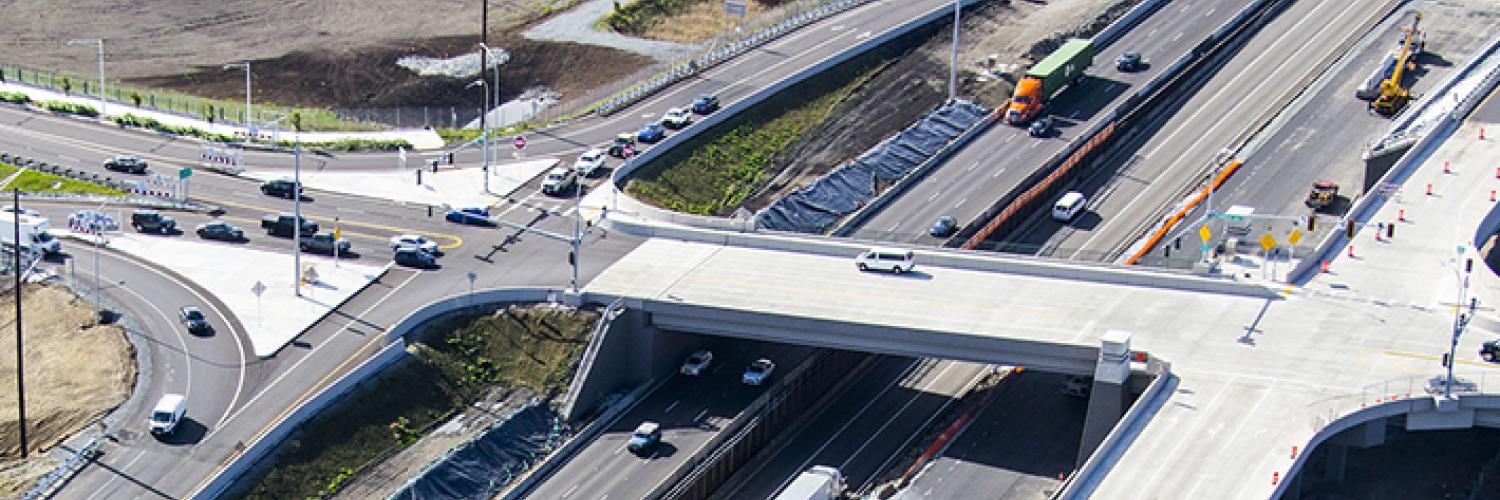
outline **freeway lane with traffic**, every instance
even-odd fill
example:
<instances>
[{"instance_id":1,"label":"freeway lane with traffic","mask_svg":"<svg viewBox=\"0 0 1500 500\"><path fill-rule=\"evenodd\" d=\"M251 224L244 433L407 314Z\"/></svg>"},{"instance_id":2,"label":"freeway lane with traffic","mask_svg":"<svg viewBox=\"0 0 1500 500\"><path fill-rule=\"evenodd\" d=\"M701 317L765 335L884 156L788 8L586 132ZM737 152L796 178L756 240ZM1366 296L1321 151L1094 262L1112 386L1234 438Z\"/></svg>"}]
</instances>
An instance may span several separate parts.
<instances>
[{"instance_id":1,"label":"freeway lane with traffic","mask_svg":"<svg viewBox=\"0 0 1500 500\"><path fill-rule=\"evenodd\" d=\"M1161 112L1166 121L1158 128L1145 127L1139 137L1121 147L1129 155L1117 153L1107 160L1107 165L1085 180L1080 190L1091 197L1087 211L1066 227L1038 212L1009 242L1060 257L1090 260L1113 260L1189 188L1213 173L1213 159L1245 133L1279 96L1292 97L1300 88L1293 83L1310 77L1319 60L1330 56L1328 49L1357 34L1360 25L1377 13L1384 0L1361 0L1347 3L1294 3L1262 29L1260 34L1244 44L1199 90L1184 102L1181 113Z\"/></svg>"},{"instance_id":2,"label":"freeway lane with traffic","mask_svg":"<svg viewBox=\"0 0 1500 500\"><path fill-rule=\"evenodd\" d=\"M854 236L858 238L942 245L944 239L931 236L926 231L941 215L955 216L960 227L970 223L995 201L1025 178L1132 94L1135 88L1154 77L1250 3L1242 0L1185 0L1164 5L1106 49L1096 48L1095 62L1079 87L1065 90L1054 101L1050 110L1056 118L1058 133L1051 138L1031 138L1024 128L998 123L975 139L916 185L863 224ZM1139 51L1150 65L1146 70L1133 73L1117 71L1113 60L1126 51Z\"/></svg>"}]
</instances>

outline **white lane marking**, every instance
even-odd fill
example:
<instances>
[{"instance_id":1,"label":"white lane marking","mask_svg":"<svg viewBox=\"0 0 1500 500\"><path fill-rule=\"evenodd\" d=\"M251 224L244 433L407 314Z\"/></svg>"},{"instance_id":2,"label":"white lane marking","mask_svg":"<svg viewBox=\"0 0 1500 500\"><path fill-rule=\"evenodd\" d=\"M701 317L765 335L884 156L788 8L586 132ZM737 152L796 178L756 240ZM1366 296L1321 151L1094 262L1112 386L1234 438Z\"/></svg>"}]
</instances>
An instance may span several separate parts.
<instances>
[{"instance_id":1,"label":"white lane marking","mask_svg":"<svg viewBox=\"0 0 1500 500\"><path fill-rule=\"evenodd\" d=\"M108 480L84 500L92 500L101 493L105 491L110 485L143 456L147 450L141 449L134 458L118 468L118 473L111 474Z\"/></svg>"},{"instance_id":2,"label":"white lane marking","mask_svg":"<svg viewBox=\"0 0 1500 500\"><path fill-rule=\"evenodd\" d=\"M356 322L362 320L365 315L379 306L422 273L413 273L410 277L394 288L386 295L377 301L364 311L350 320L342 327L328 338L331 340L320 344L295 363L249 400L244 407L234 413L225 423L226 425L235 419L256 402L259 398L272 390L289 375L294 372L307 360L315 358L318 351L327 346L333 344L332 339L340 335ZM206 442L225 426L221 426L214 429L204 436L200 442ZM302 401L293 401L293 408Z\"/></svg>"},{"instance_id":3,"label":"white lane marking","mask_svg":"<svg viewBox=\"0 0 1500 500\"><path fill-rule=\"evenodd\" d=\"M679 405L680 401L681 400L677 400L673 402L663 410L663 413L670 413L672 409L673 409Z\"/></svg>"},{"instance_id":4,"label":"white lane marking","mask_svg":"<svg viewBox=\"0 0 1500 500\"><path fill-rule=\"evenodd\" d=\"M935 192L928 198L929 203L930 202L935 201L935 199L939 197L942 193L942 192L943 191L939 190Z\"/></svg>"},{"instance_id":5,"label":"white lane marking","mask_svg":"<svg viewBox=\"0 0 1500 500\"><path fill-rule=\"evenodd\" d=\"M1239 81L1250 71L1261 71L1260 60L1273 53L1271 49L1290 39L1285 34L1296 32L1302 24L1314 19L1327 20L1317 16L1309 15L1302 18L1240 71L1230 82ZM1214 94L1167 137L1142 158L1150 158L1160 151L1166 144L1173 143L1173 138L1191 125L1200 114L1211 107L1211 104L1228 93L1220 92ZM1206 131L1163 170L1163 178L1170 178L1169 174L1182 159L1223 124L1234 120L1217 119L1213 122ZM1078 249L1071 258L1075 258L1081 252L1090 247L1093 241L1106 233L1105 228L1111 226L1113 222L1126 219L1122 217L1116 217L1105 221L1093 229L1092 234ZM1342 23L1330 22L1316 32L1288 57L1282 60L1290 60L1330 28ZM1233 115L1238 108L1255 99L1241 98L1229 111L1218 115L1222 118ZM1269 82L1282 80L1267 75L1248 95L1255 95ZM1136 195L1117 213L1124 214L1136 203L1146 197ZM1351 2L1333 19L1339 19L1358 3Z\"/></svg>"},{"instance_id":6,"label":"white lane marking","mask_svg":"<svg viewBox=\"0 0 1500 500\"><path fill-rule=\"evenodd\" d=\"M960 200L957 203L954 207L956 209L960 208L962 206L966 203L967 199L967 197L965 197Z\"/></svg>"},{"instance_id":7,"label":"white lane marking","mask_svg":"<svg viewBox=\"0 0 1500 500\"><path fill-rule=\"evenodd\" d=\"M1004 168L997 168L991 176L992 178L996 178L1000 176L1006 169Z\"/></svg>"},{"instance_id":8,"label":"white lane marking","mask_svg":"<svg viewBox=\"0 0 1500 500\"><path fill-rule=\"evenodd\" d=\"M566 490L562 496L562 498L567 498L573 494L580 487L580 483L574 483L570 488Z\"/></svg>"},{"instance_id":9,"label":"white lane marking","mask_svg":"<svg viewBox=\"0 0 1500 500\"><path fill-rule=\"evenodd\" d=\"M149 266L136 266L137 268L146 270L168 281L180 285L182 289L187 290L192 296L196 297L216 315L225 321L225 326L229 328L229 334L234 340L239 357L239 370L236 388L229 403L220 418L215 421L214 428L221 426L242 394L247 367L244 345L239 336L234 331L230 324L231 316L225 314L206 297L172 276L161 272Z\"/></svg>"},{"instance_id":10,"label":"white lane marking","mask_svg":"<svg viewBox=\"0 0 1500 500\"><path fill-rule=\"evenodd\" d=\"M1173 36L1171 40L1172 42L1176 42L1178 41L1184 36L1185 32L1179 32L1179 33Z\"/></svg>"},{"instance_id":11,"label":"white lane marking","mask_svg":"<svg viewBox=\"0 0 1500 500\"><path fill-rule=\"evenodd\" d=\"M949 361L941 361L946 366L933 377L927 380L919 390L913 391L907 402L900 407L897 411L890 414L889 418L866 439L838 468L847 470L849 465L887 428L897 419L918 399L924 395L931 393L932 386L944 377L957 363ZM917 434L925 430L925 426L916 430Z\"/></svg>"},{"instance_id":12,"label":"white lane marking","mask_svg":"<svg viewBox=\"0 0 1500 500\"><path fill-rule=\"evenodd\" d=\"M191 401L192 363L192 356L184 337L175 325L177 324L173 317L168 315L160 308L144 296L129 287L122 284L118 288L133 295L153 309L159 315L165 320L167 324L172 325L171 330L177 337L182 348L187 369L186 386L183 395Z\"/></svg>"},{"instance_id":13,"label":"white lane marking","mask_svg":"<svg viewBox=\"0 0 1500 500\"><path fill-rule=\"evenodd\" d=\"M860 419L871 406L893 388L899 386L901 381L910 375L921 362L914 361L909 363L906 369L895 379L872 398L868 399L866 403L852 417L844 419L843 424L816 450L795 470L799 471L806 470L810 464L815 459L856 421ZM776 490L783 490L796 476L787 478Z\"/></svg>"}]
</instances>

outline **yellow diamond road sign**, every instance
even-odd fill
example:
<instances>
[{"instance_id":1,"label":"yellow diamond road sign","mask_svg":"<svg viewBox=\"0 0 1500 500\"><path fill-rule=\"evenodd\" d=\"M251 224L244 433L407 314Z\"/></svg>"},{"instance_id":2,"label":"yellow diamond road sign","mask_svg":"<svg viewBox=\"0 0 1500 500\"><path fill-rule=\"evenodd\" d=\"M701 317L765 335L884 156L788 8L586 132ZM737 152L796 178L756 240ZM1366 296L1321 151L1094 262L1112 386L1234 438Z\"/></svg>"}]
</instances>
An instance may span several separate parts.
<instances>
[{"instance_id":1,"label":"yellow diamond road sign","mask_svg":"<svg viewBox=\"0 0 1500 500\"><path fill-rule=\"evenodd\" d=\"M1208 225L1204 225L1199 229L1198 234L1203 241L1206 242L1210 240L1212 236L1212 233Z\"/></svg>"},{"instance_id":2,"label":"yellow diamond road sign","mask_svg":"<svg viewBox=\"0 0 1500 500\"><path fill-rule=\"evenodd\" d=\"M1277 241L1271 234L1267 233L1259 240L1260 245L1262 246L1264 250L1268 251L1277 245Z\"/></svg>"},{"instance_id":3,"label":"yellow diamond road sign","mask_svg":"<svg viewBox=\"0 0 1500 500\"><path fill-rule=\"evenodd\" d=\"M1293 229L1288 236L1288 242L1292 245L1297 245L1301 238L1303 234L1300 230Z\"/></svg>"}]
</instances>

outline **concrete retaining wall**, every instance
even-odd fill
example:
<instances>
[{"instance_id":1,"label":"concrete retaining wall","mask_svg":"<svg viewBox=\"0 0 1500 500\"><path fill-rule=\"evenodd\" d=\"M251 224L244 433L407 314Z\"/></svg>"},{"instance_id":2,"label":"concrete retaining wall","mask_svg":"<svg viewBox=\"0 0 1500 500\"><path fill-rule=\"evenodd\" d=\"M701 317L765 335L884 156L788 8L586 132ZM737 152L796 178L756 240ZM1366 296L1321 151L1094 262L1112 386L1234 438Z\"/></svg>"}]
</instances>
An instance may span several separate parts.
<instances>
[{"instance_id":1,"label":"concrete retaining wall","mask_svg":"<svg viewBox=\"0 0 1500 500\"><path fill-rule=\"evenodd\" d=\"M257 464L298 426L320 413L331 404L388 366L405 357L405 341L398 339L318 393L296 405L292 411L285 414L262 434L254 437L239 455L231 458L227 466L219 469L203 487L189 496L196 499L209 499L218 498L244 474Z\"/></svg>"},{"instance_id":2,"label":"concrete retaining wall","mask_svg":"<svg viewBox=\"0 0 1500 500\"><path fill-rule=\"evenodd\" d=\"M1153 359L1149 369L1155 377L1153 381L1090 456L1081 468L1070 476L1062 489L1051 498L1057 499L1086 499L1103 479L1155 414L1169 399L1177 385L1177 378L1170 370L1170 363Z\"/></svg>"}]
</instances>

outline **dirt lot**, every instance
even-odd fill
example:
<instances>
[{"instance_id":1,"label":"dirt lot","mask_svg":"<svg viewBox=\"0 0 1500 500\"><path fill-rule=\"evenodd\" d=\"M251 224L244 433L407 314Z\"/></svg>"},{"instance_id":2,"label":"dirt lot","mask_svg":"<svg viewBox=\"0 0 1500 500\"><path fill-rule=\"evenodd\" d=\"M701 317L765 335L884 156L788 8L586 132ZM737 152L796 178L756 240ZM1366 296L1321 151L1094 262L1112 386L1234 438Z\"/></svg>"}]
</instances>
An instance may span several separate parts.
<instances>
[{"instance_id":1,"label":"dirt lot","mask_svg":"<svg viewBox=\"0 0 1500 500\"><path fill-rule=\"evenodd\" d=\"M690 7L680 14L664 19L659 23L647 30L642 36L646 38L667 41L693 43L702 42L733 28L740 23L746 23L775 8L783 2L751 0L744 2L746 13L743 19L726 15L723 1L705 0Z\"/></svg>"},{"instance_id":2,"label":"dirt lot","mask_svg":"<svg viewBox=\"0 0 1500 500\"><path fill-rule=\"evenodd\" d=\"M947 77L951 46L951 22L929 28L927 39L900 57L831 114L834 118L815 128L780 155L781 174L744 204L751 211L759 210L784 195L807 184L903 128L947 99ZM1028 62L1034 52L1045 55L1058 40L1072 34L1090 33L1105 26L1108 20L1122 14L1139 0L1051 0L1045 3L993 0L965 12L961 33L958 95L992 108L1006 102L1012 89L1010 82L984 75L989 56L996 55L999 64Z\"/></svg>"},{"instance_id":3,"label":"dirt lot","mask_svg":"<svg viewBox=\"0 0 1500 500\"><path fill-rule=\"evenodd\" d=\"M6 22L0 25L0 63L56 68L81 75L97 74L94 48L65 45L73 37L105 38L106 75L138 85L167 88L208 97L242 99L244 72L220 69L223 63L251 59L254 98L286 105L358 107L477 104L482 93L462 90L465 79L421 78L392 64L401 55L449 56L472 50L478 37L481 0L352 0L240 2L189 0L124 3L108 0L84 0L62 4L45 0L16 0L5 5ZM508 34L574 0L489 0L491 45L516 55L502 70L506 99L534 86L546 86L562 92L565 97L634 72L644 59L607 48L569 44L531 42ZM593 71L566 71L583 66Z\"/></svg>"},{"instance_id":4,"label":"dirt lot","mask_svg":"<svg viewBox=\"0 0 1500 500\"><path fill-rule=\"evenodd\" d=\"M64 287L29 285L23 295L23 307L28 437L28 448L34 452L50 449L75 431L93 422L126 399L135 380L134 353L119 326L104 326L81 330L77 326L89 322L93 310L88 302L78 299ZM19 454L19 436L17 432L16 360L14 354L14 295L7 292L0 299L0 339L6 347L0 352L0 426L0 455L7 461L0 465L0 496L5 496L16 480L14 476L47 472L45 464L17 464L14 460Z\"/></svg>"}]
</instances>

